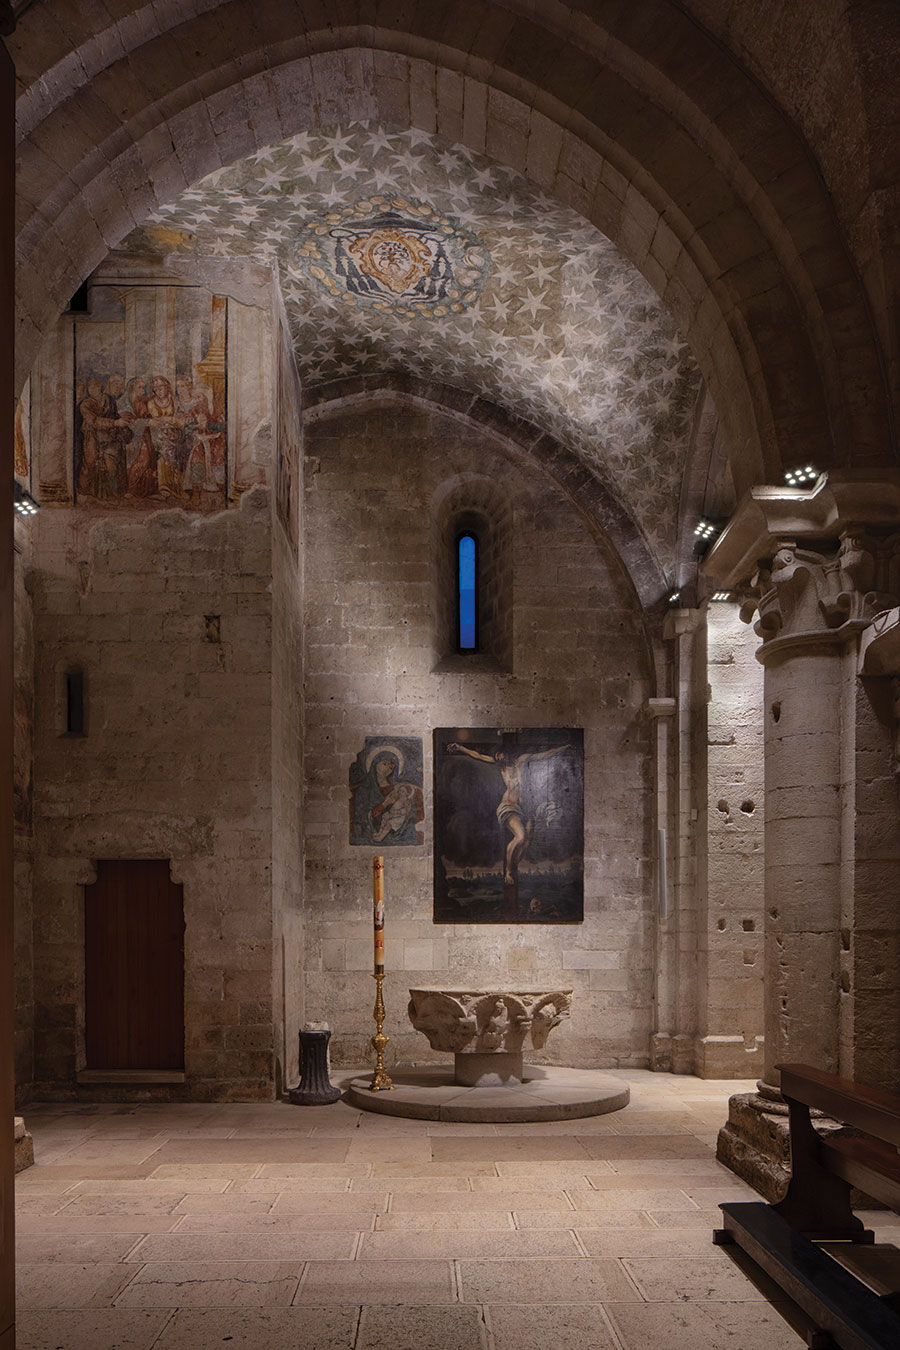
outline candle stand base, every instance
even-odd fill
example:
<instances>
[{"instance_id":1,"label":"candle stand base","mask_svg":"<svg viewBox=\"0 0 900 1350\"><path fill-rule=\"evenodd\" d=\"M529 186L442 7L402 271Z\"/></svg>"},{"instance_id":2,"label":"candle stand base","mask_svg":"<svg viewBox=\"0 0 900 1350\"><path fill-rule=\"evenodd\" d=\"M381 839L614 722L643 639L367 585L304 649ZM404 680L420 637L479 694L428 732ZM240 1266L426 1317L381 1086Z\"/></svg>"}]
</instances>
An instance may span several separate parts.
<instances>
[{"instance_id":1,"label":"candle stand base","mask_svg":"<svg viewBox=\"0 0 900 1350\"><path fill-rule=\"evenodd\" d=\"M370 1088L371 1092L376 1092L393 1090L394 1085L383 1065L383 1053L389 1041L388 1037L383 1034L383 1025L385 1014L382 988L384 977L384 971L376 971L373 977L376 981L376 999L373 1015L376 1025L376 1034L372 1037L371 1043L376 1052L376 1065Z\"/></svg>"}]
</instances>

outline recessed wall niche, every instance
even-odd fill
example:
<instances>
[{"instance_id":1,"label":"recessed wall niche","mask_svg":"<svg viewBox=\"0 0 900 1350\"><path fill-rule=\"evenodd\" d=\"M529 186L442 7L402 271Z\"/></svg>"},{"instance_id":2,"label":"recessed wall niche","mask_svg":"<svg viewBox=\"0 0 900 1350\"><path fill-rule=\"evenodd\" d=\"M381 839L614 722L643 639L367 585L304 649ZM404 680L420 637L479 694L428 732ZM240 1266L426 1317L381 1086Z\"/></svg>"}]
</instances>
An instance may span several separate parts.
<instances>
[{"instance_id":1,"label":"recessed wall niche","mask_svg":"<svg viewBox=\"0 0 900 1350\"><path fill-rule=\"evenodd\" d=\"M511 672L513 667L514 609L514 578L511 560L512 507L490 479L476 475L458 475L438 488L433 501L433 533L435 640L435 670L491 669ZM476 542L478 563L476 577L477 645L473 651L460 652L458 636L458 541L463 534L472 534Z\"/></svg>"}]
</instances>

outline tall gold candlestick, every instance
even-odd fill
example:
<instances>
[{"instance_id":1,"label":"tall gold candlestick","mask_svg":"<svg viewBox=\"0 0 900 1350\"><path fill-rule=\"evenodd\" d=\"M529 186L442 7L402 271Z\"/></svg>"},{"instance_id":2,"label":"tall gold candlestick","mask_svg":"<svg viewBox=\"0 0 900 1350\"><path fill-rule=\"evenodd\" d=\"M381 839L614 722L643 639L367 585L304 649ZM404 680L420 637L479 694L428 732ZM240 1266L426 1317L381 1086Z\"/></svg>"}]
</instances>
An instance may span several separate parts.
<instances>
[{"instance_id":1,"label":"tall gold candlestick","mask_svg":"<svg viewBox=\"0 0 900 1350\"><path fill-rule=\"evenodd\" d=\"M376 1052L376 1064L371 1085L371 1091L393 1090L394 1085L383 1065L383 1052L390 1039L382 1031L385 1013L382 991L384 975L383 970L373 976L376 982L376 999L373 1014L376 1025L376 1033L371 1042Z\"/></svg>"},{"instance_id":2,"label":"tall gold candlestick","mask_svg":"<svg viewBox=\"0 0 900 1350\"><path fill-rule=\"evenodd\" d=\"M392 1090L393 1084L384 1067L383 1054L389 1038L382 1033L385 1013L382 988L384 976L384 856L375 856L373 860L374 978L376 982L376 1000L373 1014L376 1025L376 1033L371 1042L376 1052L376 1065L371 1086L371 1091Z\"/></svg>"}]
</instances>

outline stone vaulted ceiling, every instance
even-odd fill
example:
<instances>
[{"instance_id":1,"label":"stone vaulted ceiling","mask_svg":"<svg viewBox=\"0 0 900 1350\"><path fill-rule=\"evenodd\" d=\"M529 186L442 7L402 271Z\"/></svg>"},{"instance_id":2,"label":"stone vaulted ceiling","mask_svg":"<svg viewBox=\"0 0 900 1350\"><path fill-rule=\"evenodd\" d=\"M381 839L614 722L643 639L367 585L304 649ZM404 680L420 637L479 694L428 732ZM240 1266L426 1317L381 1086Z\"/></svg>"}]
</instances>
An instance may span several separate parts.
<instances>
[{"instance_id":1,"label":"stone vaulted ceiling","mask_svg":"<svg viewBox=\"0 0 900 1350\"><path fill-rule=\"evenodd\" d=\"M679 499L701 378L687 347L648 283L595 228L498 163L417 130L397 131L370 124L356 125L300 134L209 175L124 240L123 249L249 257L277 264L301 377L308 386L359 373L406 371L472 390L557 437L605 480L632 514L665 573L674 570Z\"/></svg>"}]
</instances>

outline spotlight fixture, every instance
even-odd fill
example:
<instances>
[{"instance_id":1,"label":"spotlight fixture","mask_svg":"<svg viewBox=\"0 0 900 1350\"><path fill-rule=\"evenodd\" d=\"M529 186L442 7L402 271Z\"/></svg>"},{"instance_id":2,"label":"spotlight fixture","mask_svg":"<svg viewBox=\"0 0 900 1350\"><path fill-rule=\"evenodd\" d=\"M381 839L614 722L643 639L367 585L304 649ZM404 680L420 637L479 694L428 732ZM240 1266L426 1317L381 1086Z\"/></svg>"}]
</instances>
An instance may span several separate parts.
<instances>
[{"instance_id":1,"label":"spotlight fixture","mask_svg":"<svg viewBox=\"0 0 900 1350\"><path fill-rule=\"evenodd\" d=\"M819 476L819 471L813 465L809 464L804 466L796 467L785 471L784 477L787 485L793 487L802 487L815 482Z\"/></svg>"},{"instance_id":2,"label":"spotlight fixture","mask_svg":"<svg viewBox=\"0 0 900 1350\"><path fill-rule=\"evenodd\" d=\"M705 519L700 519L695 527L694 534L698 540L705 542L711 539L717 532L717 527L711 522Z\"/></svg>"},{"instance_id":3,"label":"spotlight fixture","mask_svg":"<svg viewBox=\"0 0 900 1350\"><path fill-rule=\"evenodd\" d=\"M710 596L711 602L726 602L732 600L732 595L730 591L722 590L717 590Z\"/></svg>"},{"instance_id":4,"label":"spotlight fixture","mask_svg":"<svg viewBox=\"0 0 900 1350\"><path fill-rule=\"evenodd\" d=\"M26 517L36 514L39 508L38 504L28 491L22 487L18 480L14 480L14 509L21 516Z\"/></svg>"},{"instance_id":5,"label":"spotlight fixture","mask_svg":"<svg viewBox=\"0 0 900 1350\"><path fill-rule=\"evenodd\" d=\"M679 603L680 599L680 590L675 591L671 592L668 598L668 603L673 605Z\"/></svg>"}]
</instances>

